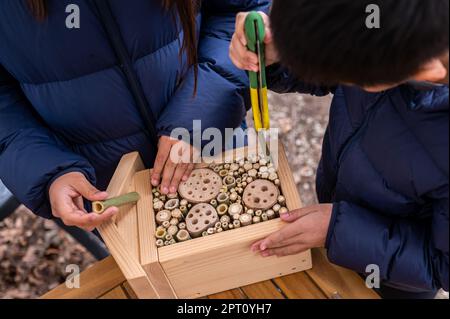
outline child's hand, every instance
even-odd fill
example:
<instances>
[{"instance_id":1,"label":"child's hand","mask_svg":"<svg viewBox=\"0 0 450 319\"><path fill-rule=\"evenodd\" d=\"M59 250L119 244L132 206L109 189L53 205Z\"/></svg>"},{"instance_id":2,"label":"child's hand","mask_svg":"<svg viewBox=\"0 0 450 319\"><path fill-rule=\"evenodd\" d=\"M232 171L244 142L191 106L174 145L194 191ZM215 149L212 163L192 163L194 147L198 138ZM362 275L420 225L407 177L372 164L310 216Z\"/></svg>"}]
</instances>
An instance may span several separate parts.
<instances>
[{"instance_id":1,"label":"child's hand","mask_svg":"<svg viewBox=\"0 0 450 319\"><path fill-rule=\"evenodd\" d=\"M244 25L245 25L245 20L248 14L247 11L243 13L239 13L236 18L236 28L230 46L229 54L232 61L238 68L249 71L257 72L259 69L259 64L257 55L247 49L247 42ZM278 55L273 41L269 18L264 12L260 12L265 24L266 30L266 35L264 40L265 44L266 67L279 61Z\"/></svg>"},{"instance_id":2,"label":"child's hand","mask_svg":"<svg viewBox=\"0 0 450 319\"><path fill-rule=\"evenodd\" d=\"M111 219L119 210L115 207L110 207L102 214L88 213L84 207L83 198L92 201L100 201L108 198L107 192L101 192L92 185L90 183L82 173L77 172L73 172L61 176L54 181L50 187L49 192L49 197L52 210L52 214L56 217L61 219L66 226L76 226L86 230L91 231L105 222Z\"/></svg>"},{"instance_id":3,"label":"child's hand","mask_svg":"<svg viewBox=\"0 0 450 319\"><path fill-rule=\"evenodd\" d=\"M324 247L331 218L333 205L329 204L324 204L307 207L285 214L281 214L281 219L289 224L285 226L279 231L272 234L266 238L253 244L251 248L253 252L258 252L264 257L275 255L279 257L289 255L297 254L312 248L320 247Z\"/></svg>"}]
</instances>

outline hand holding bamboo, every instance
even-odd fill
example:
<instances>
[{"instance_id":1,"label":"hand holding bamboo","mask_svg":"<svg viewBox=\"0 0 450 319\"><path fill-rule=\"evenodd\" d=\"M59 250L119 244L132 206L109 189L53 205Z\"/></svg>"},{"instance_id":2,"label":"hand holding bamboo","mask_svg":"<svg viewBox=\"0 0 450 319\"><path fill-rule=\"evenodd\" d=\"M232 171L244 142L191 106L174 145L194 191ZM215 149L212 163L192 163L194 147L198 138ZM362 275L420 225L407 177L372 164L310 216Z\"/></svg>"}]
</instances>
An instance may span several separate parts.
<instances>
[{"instance_id":1,"label":"hand holding bamboo","mask_svg":"<svg viewBox=\"0 0 450 319\"><path fill-rule=\"evenodd\" d=\"M137 192L133 192L131 193L125 194L117 197L108 199L104 201L96 201L92 203L93 212L100 214L110 207L118 207L130 204L134 204L138 202L140 198L140 196Z\"/></svg>"}]
</instances>

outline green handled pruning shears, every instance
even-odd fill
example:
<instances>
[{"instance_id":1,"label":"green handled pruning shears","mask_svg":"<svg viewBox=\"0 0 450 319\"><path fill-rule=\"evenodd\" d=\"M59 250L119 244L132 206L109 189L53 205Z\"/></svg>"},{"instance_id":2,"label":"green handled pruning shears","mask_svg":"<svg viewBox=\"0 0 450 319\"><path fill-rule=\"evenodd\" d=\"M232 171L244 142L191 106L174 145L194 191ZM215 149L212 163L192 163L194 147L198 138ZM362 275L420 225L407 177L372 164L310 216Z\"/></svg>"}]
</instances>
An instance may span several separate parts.
<instances>
[{"instance_id":1,"label":"green handled pruning shears","mask_svg":"<svg viewBox=\"0 0 450 319\"><path fill-rule=\"evenodd\" d=\"M247 46L249 50L257 54L259 62L259 72L249 72L250 84L251 102L255 125L257 131L270 129L270 117L269 113L266 76L265 59L265 46L264 42L265 34L265 25L262 16L257 12L252 12L247 15L245 22L245 32L247 40Z\"/></svg>"}]
</instances>

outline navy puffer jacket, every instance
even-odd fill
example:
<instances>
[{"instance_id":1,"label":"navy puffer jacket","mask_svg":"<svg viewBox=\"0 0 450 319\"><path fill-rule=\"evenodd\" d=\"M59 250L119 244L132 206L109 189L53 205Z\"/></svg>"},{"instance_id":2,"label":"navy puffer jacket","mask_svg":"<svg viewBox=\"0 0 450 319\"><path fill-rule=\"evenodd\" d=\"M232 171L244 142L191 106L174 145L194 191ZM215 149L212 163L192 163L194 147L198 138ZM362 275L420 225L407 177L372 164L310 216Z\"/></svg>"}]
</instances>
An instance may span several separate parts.
<instances>
[{"instance_id":1,"label":"navy puffer jacket","mask_svg":"<svg viewBox=\"0 0 450 319\"><path fill-rule=\"evenodd\" d=\"M46 190L54 179L68 172L77 171L84 173L92 183L102 190L106 187L121 156L129 151L139 151L147 166L151 166L155 150L146 136L142 119L94 5L91 0L49 0L49 18L43 22L38 22L31 15L24 0L1 0L0 5L0 178L19 200L37 214L46 217L52 216ZM237 70L228 58L228 47L234 28L236 12L267 9L269 0L205 0L198 18L199 44L199 68L197 97L193 98L194 78L192 69L186 72L185 58L180 61L179 54L182 34L176 26L171 14L162 9L159 0L110 0L111 11L117 23L148 103L157 120L155 124L159 135L169 135L172 129L182 127L191 130L195 119L202 120L202 128L215 127L220 129L239 126L245 114L241 91L245 91L248 81L245 72ZM78 4L81 15L81 29L66 29L66 7L70 4Z\"/></svg>"},{"instance_id":2,"label":"navy puffer jacket","mask_svg":"<svg viewBox=\"0 0 450 319\"><path fill-rule=\"evenodd\" d=\"M317 175L317 190L319 201L323 203L334 203L334 207L326 245L329 259L337 264L365 274L367 265L375 264L379 266L381 277L388 285L403 290L419 292L430 291L440 288L449 289L449 113L448 86L425 89L404 85L382 93L372 94L355 87L340 86L332 90L334 97L331 107L329 124L323 144L323 152ZM327 89L301 83L282 68L273 67L269 81L272 89L279 92L296 92L325 95L331 92Z\"/></svg>"}]
</instances>

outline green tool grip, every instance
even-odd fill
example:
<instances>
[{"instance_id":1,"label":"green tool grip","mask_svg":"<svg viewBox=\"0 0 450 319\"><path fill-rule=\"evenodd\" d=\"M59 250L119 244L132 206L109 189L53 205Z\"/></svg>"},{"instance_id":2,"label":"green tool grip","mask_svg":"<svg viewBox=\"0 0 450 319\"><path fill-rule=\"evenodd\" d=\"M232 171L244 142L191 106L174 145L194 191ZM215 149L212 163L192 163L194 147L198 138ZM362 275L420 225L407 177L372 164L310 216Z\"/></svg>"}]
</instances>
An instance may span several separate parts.
<instances>
[{"instance_id":1,"label":"green tool grip","mask_svg":"<svg viewBox=\"0 0 450 319\"><path fill-rule=\"evenodd\" d=\"M263 88L267 86L265 70L265 46L264 42L265 34L265 24L263 19L261 15L257 12L250 12L247 16L245 22L245 32L247 40L247 47L251 52L257 53L258 47L258 41L259 43L259 47L261 52L259 52L260 58L260 68L262 83L261 83ZM258 89L258 73L254 72L249 72L250 84L251 88Z\"/></svg>"}]
</instances>

